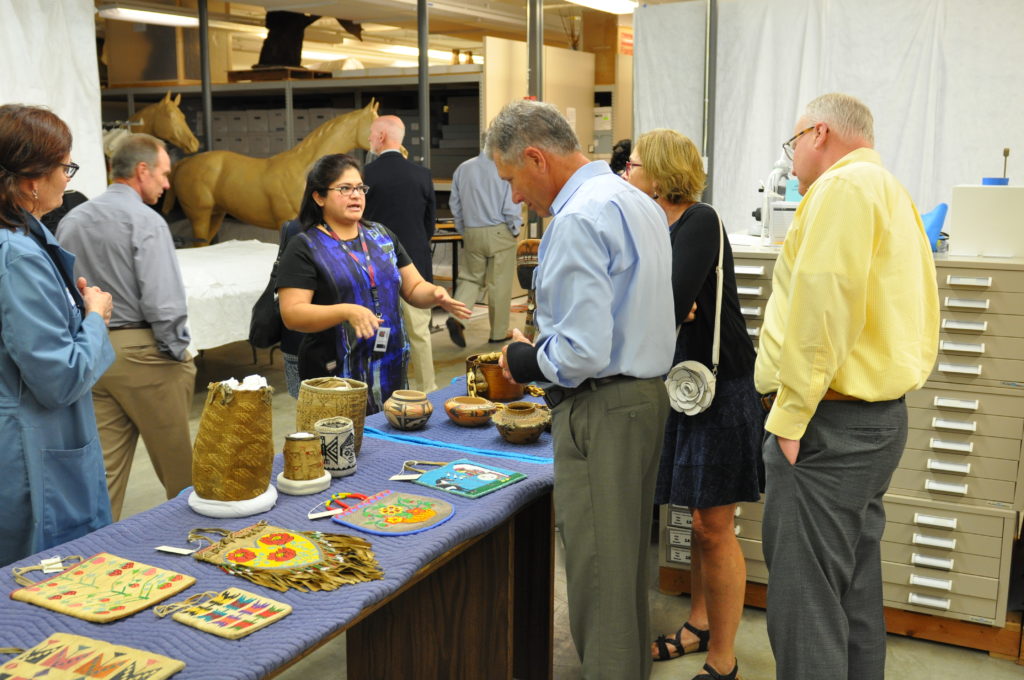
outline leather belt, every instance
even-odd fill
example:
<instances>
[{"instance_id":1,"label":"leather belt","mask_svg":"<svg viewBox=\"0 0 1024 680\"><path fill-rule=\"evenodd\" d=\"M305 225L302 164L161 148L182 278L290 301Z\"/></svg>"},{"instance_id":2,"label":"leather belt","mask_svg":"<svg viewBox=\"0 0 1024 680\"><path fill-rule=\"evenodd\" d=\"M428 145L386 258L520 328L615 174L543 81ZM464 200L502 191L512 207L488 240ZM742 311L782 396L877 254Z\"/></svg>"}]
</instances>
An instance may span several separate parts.
<instances>
[{"instance_id":1,"label":"leather belt","mask_svg":"<svg viewBox=\"0 0 1024 680\"><path fill-rule=\"evenodd\" d=\"M829 388L822 398L822 401L863 401L862 399L841 393ZM760 401L763 408L766 412L770 412L777 396L777 392L773 392L764 395L760 395Z\"/></svg>"},{"instance_id":2,"label":"leather belt","mask_svg":"<svg viewBox=\"0 0 1024 680\"><path fill-rule=\"evenodd\" d=\"M144 321L139 321L141 322L128 323L117 326L109 327L109 331L127 330L134 329L146 329L151 328L151 324Z\"/></svg>"},{"instance_id":3,"label":"leather belt","mask_svg":"<svg viewBox=\"0 0 1024 680\"><path fill-rule=\"evenodd\" d=\"M583 391L589 390L594 391L605 385L625 380L637 380L635 376L621 375L616 375L598 378L589 378L585 380L576 387L568 388L556 385L553 385L545 389L544 400L548 407L552 409L567 398Z\"/></svg>"}]
</instances>

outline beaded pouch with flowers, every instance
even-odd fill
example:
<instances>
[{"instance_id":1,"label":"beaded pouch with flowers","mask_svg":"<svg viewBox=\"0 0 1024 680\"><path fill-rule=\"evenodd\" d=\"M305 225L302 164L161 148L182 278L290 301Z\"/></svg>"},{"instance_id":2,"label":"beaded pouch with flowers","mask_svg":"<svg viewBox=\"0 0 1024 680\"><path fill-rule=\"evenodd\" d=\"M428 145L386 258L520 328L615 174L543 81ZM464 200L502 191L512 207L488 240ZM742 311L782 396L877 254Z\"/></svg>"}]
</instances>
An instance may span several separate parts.
<instances>
[{"instance_id":1,"label":"beaded pouch with flowers","mask_svg":"<svg viewBox=\"0 0 1024 680\"><path fill-rule=\"evenodd\" d=\"M81 619L101 623L126 617L172 596L191 586L196 581L193 577L101 552L50 578L35 584L22 574L38 567L14 568L15 580L24 587L11 592L11 598L33 604Z\"/></svg>"},{"instance_id":2,"label":"beaded pouch with flowers","mask_svg":"<svg viewBox=\"0 0 1024 680\"><path fill-rule=\"evenodd\" d=\"M382 535L400 535L417 533L444 523L452 517L454 509L451 504L443 500L385 490L367 498L332 517L334 522L352 527L368 533Z\"/></svg>"},{"instance_id":3,"label":"beaded pouch with flowers","mask_svg":"<svg viewBox=\"0 0 1024 680\"><path fill-rule=\"evenodd\" d=\"M382 574L368 541L356 537L312 531L297 532L270 525L262 521L232 533L222 529L194 529L189 535L189 541L200 539L210 541L211 545L192 553L195 559L216 565L226 572L239 576L259 585L283 592L292 587L301 591L332 591L343 585L382 579ZM225 537L215 543L202 533L218 534Z\"/></svg>"}]
</instances>

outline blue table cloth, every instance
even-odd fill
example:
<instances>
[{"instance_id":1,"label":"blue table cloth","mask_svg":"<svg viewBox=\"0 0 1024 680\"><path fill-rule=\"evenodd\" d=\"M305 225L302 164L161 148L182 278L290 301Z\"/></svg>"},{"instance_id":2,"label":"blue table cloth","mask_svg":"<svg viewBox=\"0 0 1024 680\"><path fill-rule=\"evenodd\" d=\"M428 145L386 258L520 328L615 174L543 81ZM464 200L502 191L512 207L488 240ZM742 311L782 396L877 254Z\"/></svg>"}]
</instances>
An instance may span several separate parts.
<instances>
[{"instance_id":1,"label":"blue table cloth","mask_svg":"<svg viewBox=\"0 0 1024 680\"><path fill-rule=\"evenodd\" d=\"M460 543L494 528L552 487L551 435L546 434L534 445L511 445L502 440L493 426L463 429L449 422L442 407L446 398L465 393L464 383L456 383L429 396L436 412L423 430L403 434L391 427L381 413L368 417L356 474L334 480L329 490L309 496L280 495L276 506L266 513L238 519L216 519L196 514L188 507L185 494L140 514L1 569L0 587L8 594L18 587L11 574L11 567L38 564L43 557L107 553L195 576L196 584L163 603L178 602L193 594L232 586L253 591L292 605L294 612L280 621L237 641L224 639L154 614L152 607L127 618L104 624L92 623L7 598L0 598L0 646L31 648L54 632L66 632L163 654L187 663L174 680L244 680L261 678L350 623L361 611L397 591L417 570ZM207 543L187 544L189 530L199 527L242 528L260 520L295 531L315 530L367 538L385 575L383 580L346 586L331 592L304 593L294 590L281 593L255 585L188 556L177 556L153 550L161 544L195 549ZM421 533L390 537L365 534L325 519L310 521L305 515L332 492L349 491L370 494L387 489L443 498L456 508L452 520ZM525 473L526 479L478 499L468 499L408 482L387 480L409 459L447 461L466 458ZM279 454L275 462L274 479L282 464ZM275 442L283 441L286 432L276 432ZM39 572L32 572L33 580L43 580Z\"/></svg>"}]
</instances>

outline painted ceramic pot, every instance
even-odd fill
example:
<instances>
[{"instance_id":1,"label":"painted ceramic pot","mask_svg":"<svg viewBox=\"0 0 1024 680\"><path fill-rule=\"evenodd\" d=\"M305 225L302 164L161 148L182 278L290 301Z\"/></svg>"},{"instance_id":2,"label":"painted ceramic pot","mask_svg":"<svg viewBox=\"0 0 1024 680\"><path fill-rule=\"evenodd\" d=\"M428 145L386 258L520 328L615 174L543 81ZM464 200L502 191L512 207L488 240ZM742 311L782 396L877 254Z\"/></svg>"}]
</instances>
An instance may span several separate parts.
<instances>
[{"instance_id":1,"label":"painted ceramic pot","mask_svg":"<svg viewBox=\"0 0 1024 680\"><path fill-rule=\"evenodd\" d=\"M524 393L524 387L505 378L499 364L500 352L478 354L467 357L467 376L469 396L480 396L496 402L501 401L506 402L521 399Z\"/></svg>"},{"instance_id":2,"label":"painted ceramic pot","mask_svg":"<svg viewBox=\"0 0 1024 680\"><path fill-rule=\"evenodd\" d=\"M542 433L549 425L551 418L550 410L544 405L531 402L519 401L504 405L498 409L492 417L492 421L503 438L510 443L519 444L528 444L536 442Z\"/></svg>"},{"instance_id":3,"label":"painted ceramic pot","mask_svg":"<svg viewBox=\"0 0 1024 680\"><path fill-rule=\"evenodd\" d=\"M412 390L397 390L385 401L383 410L387 419L391 425L400 430L414 430L422 428L429 419L434 409L424 392Z\"/></svg>"},{"instance_id":4,"label":"painted ceramic pot","mask_svg":"<svg viewBox=\"0 0 1024 680\"><path fill-rule=\"evenodd\" d=\"M489 422L497 407L493 402L480 397L456 396L446 401L444 405L445 411L451 421L457 425L465 427L474 427L484 425Z\"/></svg>"}]
</instances>

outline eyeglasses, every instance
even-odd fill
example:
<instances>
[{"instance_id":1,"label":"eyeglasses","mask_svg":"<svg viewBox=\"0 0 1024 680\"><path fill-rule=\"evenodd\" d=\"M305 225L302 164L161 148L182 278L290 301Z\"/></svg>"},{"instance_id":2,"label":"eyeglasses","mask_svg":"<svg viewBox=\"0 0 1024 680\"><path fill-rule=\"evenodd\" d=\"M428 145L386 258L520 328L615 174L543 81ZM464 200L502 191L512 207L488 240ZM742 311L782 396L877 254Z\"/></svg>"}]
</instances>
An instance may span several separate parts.
<instances>
[{"instance_id":1,"label":"eyeglasses","mask_svg":"<svg viewBox=\"0 0 1024 680\"><path fill-rule=\"evenodd\" d=\"M371 188L367 185L363 184L354 186L352 185L345 184L335 187L329 187L326 191L337 191L343 196L349 196L355 191L364 195L366 195Z\"/></svg>"},{"instance_id":2,"label":"eyeglasses","mask_svg":"<svg viewBox=\"0 0 1024 680\"><path fill-rule=\"evenodd\" d=\"M72 162L66 164L62 163L58 164L64 168L64 173L67 179L72 179L80 168L79 164Z\"/></svg>"},{"instance_id":3,"label":"eyeglasses","mask_svg":"<svg viewBox=\"0 0 1024 680\"><path fill-rule=\"evenodd\" d=\"M643 167L641 163L632 161L626 161L626 173L628 174L634 168L639 167Z\"/></svg>"},{"instance_id":4,"label":"eyeglasses","mask_svg":"<svg viewBox=\"0 0 1024 680\"><path fill-rule=\"evenodd\" d=\"M797 133L785 142L782 145L788 159L793 160L794 147L798 139L803 135L815 129L816 126L811 126L806 128Z\"/></svg>"}]
</instances>

